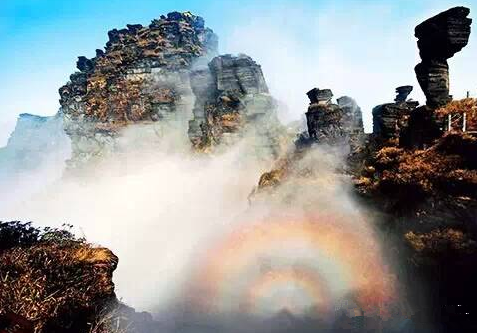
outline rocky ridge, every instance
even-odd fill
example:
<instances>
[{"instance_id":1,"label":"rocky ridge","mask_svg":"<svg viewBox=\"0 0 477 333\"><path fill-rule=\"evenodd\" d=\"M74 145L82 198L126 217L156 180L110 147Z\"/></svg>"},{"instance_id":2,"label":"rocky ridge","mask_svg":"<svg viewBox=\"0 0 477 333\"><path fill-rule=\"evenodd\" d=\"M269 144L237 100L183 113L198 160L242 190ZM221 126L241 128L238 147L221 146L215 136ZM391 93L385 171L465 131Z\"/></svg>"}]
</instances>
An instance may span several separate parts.
<instances>
[{"instance_id":1,"label":"rocky ridge","mask_svg":"<svg viewBox=\"0 0 477 333\"><path fill-rule=\"evenodd\" d=\"M354 157L359 163L349 164L351 154L347 160L348 168L341 169L353 179L355 196L379 223L380 230L394 247L389 250L399 257L403 267L398 278L409 286L408 296L416 311L422 311L420 319L449 331L467 331L472 323L459 327L461 323L460 312L452 309L459 303L468 309L474 305L475 287L471 277L475 275L475 260L477 256L477 167L477 139L474 131L468 131L475 123L476 100L470 98L460 101L452 101L448 93L448 72L432 73L443 66L447 69L447 59L463 48L468 42L471 20L467 18L469 12L468 8L456 7L424 22L415 29L423 62L416 68L416 74L427 99L427 106L418 107L417 102L408 99L412 86L397 87L396 101L375 107L373 111L373 133L364 137ZM313 89L308 94L311 103L307 113L309 138L312 143L336 143L343 133L350 133L349 128L339 122L344 113L339 106L331 103L332 93L328 90ZM277 162L274 169L261 176L256 193L272 194L291 176L311 183L316 174L299 170L300 161L309 147L300 144L291 154ZM444 323L442 317L450 318Z\"/></svg>"},{"instance_id":2,"label":"rocky ridge","mask_svg":"<svg viewBox=\"0 0 477 333\"><path fill-rule=\"evenodd\" d=\"M364 135L360 109L350 97L339 98L336 104L332 103L332 91L315 89L308 92L310 104L307 114L308 133L301 133L291 154L278 161L275 168L260 178L258 190L267 189L271 194L288 176L299 177L304 181L320 176L303 170L293 173L295 166L310 147L323 144L331 146L341 145L348 147L346 167L339 171L354 180L354 194L380 223L381 231L388 240L396 240L397 245L390 250L398 253L404 267L400 273L400 279L410 282L409 296L417 309L429 306L423 301L430 299L432 304L429 316L438 323L448 304L470 304L476 296L473 286L476 270L474 265L477 254L477 196L477 141L474 134L466 132L466 125L457 127L445 123L446 116L465 113L469 119L475 119L476 101L472 99L450 102L447 59L466 46L470 29L469 9L458 7L437 15L415 28L422 59L415 72L427 99L427 105L422 107L408 98L411 86L398 87L396 101L375 108L373 112L373 135ZM241 130L255 118L267 119L273 109L273 100L269 95L259 66L249 56L220 56L207 63L214 48L214 38L210 30L203 28L203 20L188 13L172 13L146 27L129 25L127 30L113 30L105 52L99 51L96 59L79 58L80 73L73 74L71 82L60 90L66 130L73 142L73 163L87 162L113 146L120 129L132 124L144 122L159 123L165 119L172 121L185 109L183 102L194 96L193 114L178 120L188 125L188 133L194 147L204 149L230 141L236 141ZM105 280L109 284L115 260L110 260ZM9 256L23 251L7 249L0 255ZM112 297L110 285L106 290L105 298ZM15 299L13 290L6 300ZM463 331L452 327L445 327L450 331ZM161 49L162 38L168 51ZM142 55L135 58L136 50ZM181 53L185 47L187 55Z\"/></svg>"},{"instance_id":3,"label":"rocky ridge","mask_svg":"<svg viewBox=\"0 0 477 333\"><path fill-rule=\"evenodd\" d=\"M345 96L338 98L337 104L333 104L331 100L333 96L331 90L327 89L322 90L315 88L306 93L311 101L306 114L308 130L308 134L310 138L318 142L322 143L349 139L351 136L356 135L364 134L361 110L357 104L352 98Z\"/></svg>"},{"instance_id":4,"label":"rocky ridge","mask_svg":"<svg viewBox=\"0 0 477 333\"><path fill-rule=\"evenodd\" d=\"M68 83L59 90L61 98L60 102L64 116L65 130L72 140L73 157L70 162L72 166L80 166L95 158L114 151L119 130L130 124L145 123L186 127L194 97L189 83L189 74L197 62L206 61L217 53L217 36L209 29L205 27L203 19L188 12L182 13L174 12L155 20L147 28L140 25L128 25L127 29L112 30L108 33L109 39L104 50L97 50L96 58L90 59L79 57L77 66L80 71L72 74Z\"/></svg>"},{"instance_id":5,"label":"rocky ridge","mask_svg":"<svg viewBox=\"0 0 477 333\"><path fill-rule=\"evenodd\" d=\"M70 136L72 143L72 158L69 165L73 168L79 168L121 149L118 143L122 130L138 124L152 126L152 137L147 141L161 140L162 133L173 131L186 139L187 133L194 149L205 150L222 143L226 144L236 142L249 127L255 130L257 138L265 140L262 148L274 150L272 136L277 136L279 132L270 133L278 124L274 111L275 107L259 65L246 55L233 56L229 55L217 56L218 39L211 29L205 28L203 19L188 12L182 13L174 12L153 21L148 27L129 25L127 29L109 31L109 40L104 51L98 49L96 58L79 57L77 66L80 71L72 74L68 83L59 89L66 133Z\"/></svg>"}]
</instances>

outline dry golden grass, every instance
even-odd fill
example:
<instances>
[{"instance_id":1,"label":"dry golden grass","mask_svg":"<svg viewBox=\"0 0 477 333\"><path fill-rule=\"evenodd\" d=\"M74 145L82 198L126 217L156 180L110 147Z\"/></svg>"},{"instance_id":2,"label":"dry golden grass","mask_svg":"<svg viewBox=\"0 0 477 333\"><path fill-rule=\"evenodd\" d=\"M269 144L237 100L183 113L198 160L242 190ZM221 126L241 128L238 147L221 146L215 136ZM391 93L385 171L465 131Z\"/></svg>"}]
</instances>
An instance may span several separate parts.
<instances>
[{"instance_id":1,"label":"dry golden grass","mask_svg":"<svg viewBox=\"0 0 477 333\"><path fill-rule=\"evenodd\" d=\"M477 131L477 99L473 98L467 98L465 99L453 101L441 108L436 111L436 115L441 118L445 118L447 115L466 114L467 124L467 129L470 130Z\"/></svg>"},{"instance_id":2,"label":"dry golden grass","mask_svg":"<svg viewBox=\"0 0 477 333\"><path fill-rule=\"evenodd\" d=\"M128 326L121 325L122 315L120 308L116 307L112 309L106 309L100 313L92 324L88 333L128 333Z\"/></svg>"},{"instance_id":3,"label":"dry golden grass","mask_svg":"<svg viewBox=\"0 0 477 333\"><path fill-rule=\"evenodd\" d=\"M434 191L452 191L464 195L477 194L477 172L476 167L477 139L464 133L449 132L428 149L422 150L410 150L394 147L386 147L379 150L376 154L373 166L376 170L373 177L365 177L372 179L372 182L366 181L358 182L359 186L364 186L371 190L385 187L400 193L399 189L407 189L428 195Z\"/></svg>"},{"instance_id":4,"label":"dry golden grass","mask_svg":"<svg viewBox=\"0 0 477 333\"><path fill-rule=\"evenodd\" d=\"M33 233L25 228L18 233L19 240L18 245L0 249L0 313L6 313L11 312L24 318L31 322L35 328L35 332L87 332L89 323L93 322L103 306L115 299L112 274L117 265L118 259L112 252L106 249L93 247L80 240L68 239L69 235L55 230L38 233ZM28 242L24 242L21 233L26 231L39 239L28 238ZM1 223L0 227L7 227L7 223Z\"/></svg>"},{"instance_id":5,"label":"dry golden grass","mask_svg":"<svg viewBox=\"0 0 477 333\"><path fill-rule=\"evenodd\" d=\"M409 245L416 251L420 253L425 252L432 255L432 254L437 255L451 250L465 253L470 252L476 249L477 243L473 240L468 238L468 237L464 232L450 228L445 229L437 229L427 233L418 234L411 231L405 234L405 238Z\"/></svg>"},{"instance_id":6,"label":"dry golden grass","mask_svg":"<svg viewBox=\"0 0 477 333\"><path fill-rule=\"evenodd\" d=\"M262 189L274 187L278 185L282 182L284 177L286 173L286 169L275 169L273 170L265 173L260 177L258 187L259 185L259 189Z\"/></svg>"},{"instance_id":7,"label":"dry golden grass","mask_svg":"<svg viewBox=\"0 0 477 333\"><path fill-rule=\"evenodd\" d=\"M238 130L242 128L243 126L244 121L242 115L237 112L233 112L235 113L229 113L221 115L214 120L216 124L223 128L225 131L229 132L233 132Z\"/></svg>"},{"instance_id":8,"label":"dry golden grass","mask_svg":"<svg viewBox=\"0 0 477 333\"><path fill-rule=\"evenodd\" d=\"M80 262L89 263L87 264L104 263L110 264L114 267L117 263L117 258L113 255L111 251L105 248L97 248L86 246L78 248L72 255L72 260Z\"/></svg>"}]
</instances>

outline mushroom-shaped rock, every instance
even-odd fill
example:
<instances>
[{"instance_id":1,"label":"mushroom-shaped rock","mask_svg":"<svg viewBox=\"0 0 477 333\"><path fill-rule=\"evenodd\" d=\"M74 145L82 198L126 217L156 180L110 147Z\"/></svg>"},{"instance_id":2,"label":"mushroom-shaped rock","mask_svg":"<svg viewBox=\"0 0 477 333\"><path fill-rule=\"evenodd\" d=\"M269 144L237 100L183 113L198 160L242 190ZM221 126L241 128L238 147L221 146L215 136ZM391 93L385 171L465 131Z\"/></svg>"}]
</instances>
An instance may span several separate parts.
<instances>
[{"instance_id":1,"label":"mushroom-shaped rock","mask_svg":"<svg viewBox=\"0 0 477 333\"><path fill-rule=\"evenodd\" d=\"M472 20L468 17L470 10L464 7L455 7L439 14L425 21L417 26L415 30L415 35L418 39L418 45L422 62L416 66L415 71L420 85L423 90L427 100L427 105L432 108L436 108L448 103L452 98L449 94L449 69L447 60L463 49L467 44L470 36Z\"/></svg>"},{"instance_id":2,"label":"mushroom-shaped rock","mask_svg":"<svg viewBox=\"0 0 477 333\"><path fill-rule=\"evenodd\" d=\"M396 95L395 102L397 103L401 103L406 101L408 96L412 92L413 88L412 86L408 85L406 86L401 86L396 88L396 92L397 96Z\"/></svg>"}]
</instances>

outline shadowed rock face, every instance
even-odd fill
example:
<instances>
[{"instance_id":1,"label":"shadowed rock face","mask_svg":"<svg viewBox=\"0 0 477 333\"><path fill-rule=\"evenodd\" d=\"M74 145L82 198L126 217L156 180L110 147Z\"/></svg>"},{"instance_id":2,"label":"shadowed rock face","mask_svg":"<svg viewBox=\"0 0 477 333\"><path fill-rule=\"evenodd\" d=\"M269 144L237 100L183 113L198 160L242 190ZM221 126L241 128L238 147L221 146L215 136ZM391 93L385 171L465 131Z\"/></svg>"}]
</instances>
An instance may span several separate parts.
<instances>
[{"instance_id":1,"label":"shadowed rock face","mask_svg":"<svg viewBox=\"0 0 477 333\"><path fill-rule=\"evenodd\" d=\"M407 86L401 86L396 88L396 92L397 96L396 95L395 102L397 103L401 103L406 101L408 96L412 92L413 88L413 87L409 85Z\"/></svg>"},{"instance_id":2,"label":"shadowed rock face","mask_svg":"<svg viewBox=\"0 0 477 333\"><path fill-rule=\"evenodd\" d=\"M309 97L311 105L312 104L326 104L330 103L333 96L332 90L328 89L324 89L312 88L307 94L308 98Z\"/></svg>"},{"instance_id":3,"label":"shadowed rock face","mask_svg":"<svg viewBox=\"0 0 477 333\"><path fill-rule=\"evenodd\" d=\"M470 14L469 8L461 7L455 7L439 14L425 21L417 26L415 30L415 35L418 39L418 45L422 62L416 66L415 71L419 82L427 98L427 105L433 108L439 107L449 102L452 98L449 94L449 69L447 60L463 49L467 44L470 36L472 19L466 17Z\"/></svg>"},{"instance_id":4,"label":"shadowed rock face","mask_svg":"<svg viewBox=\"0 0 477 333\"><path fill-rule=\"evenodd\" d=\"M411 100L406 99L413 89L413 86L402 86L396 88L397 95L395 99L395 103L389 103L377 106L372 110L373 118L373 131L375 138L380 144L387 143L392 143L397 144L401 134L401 130L407 126L409 116L419 103Z\"/></svg>"},{"instance_id":5,"label":"shadowed rock face","mask_svg":"<svg viewBox=\"0 0 477 333\"><path fill-rule=\"evenodd\" d=\"M363 125L361 108L357 104L355 100L347 96L343 96L337 99L337 104L332 103L332 91L328 89L322 89L314 88L307 93L310 103L306 116L308 133L301 133L295 143L296 147L300 150L305 149L311 145L318 144L322 144L340 147L341 151L346 154L347 164L346 168L352 172L358 169L361 162L360 152L365 136Z\"/></svg>"},{"instance_id":6,"label":"shadowed rock face","mask_svg":"<svg viewBox=\"0 0 477 333\"><path fill-rule=\"evenodd\" d=\"M429 19L418 25L415 29L415 35L418 39L418 46L420 51L420 55L423 60L436 59L436 58L445 59L451 58L456 53L462 50L467 44L470 36L472 19L466 17L470 14L470 9L463 7L454 7Z\"/></svg>"},{"instance_id":7,"label":"shadowed rock face","mask_svg":"<svg viewBox=\"0 0 477 333\"><path fill-rule=\"evenodd\" d=\"M308 134L311 139L324 143L336 142L349 137L355 134L360 134L364 133L363 128L361 110L352 98L344 96L337 100L338 104L333 104L331 100L333 96L331 90L314 88L307 93L310 100L310 104L306 114L308 130Z\"/></svg>"}]
</instances>

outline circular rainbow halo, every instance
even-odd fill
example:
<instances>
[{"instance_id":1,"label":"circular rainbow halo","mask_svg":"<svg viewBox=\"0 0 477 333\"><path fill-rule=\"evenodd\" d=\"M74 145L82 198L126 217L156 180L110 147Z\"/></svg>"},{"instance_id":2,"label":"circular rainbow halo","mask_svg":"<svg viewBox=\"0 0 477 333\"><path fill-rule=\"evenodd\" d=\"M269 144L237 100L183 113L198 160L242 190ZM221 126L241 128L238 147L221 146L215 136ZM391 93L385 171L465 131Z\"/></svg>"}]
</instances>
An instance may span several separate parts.
<instances>
[{"instance_id":1,"label":"circular rainbow halo","mask_svg":"<svg viewBox=\"0 0 477 333\"><path fill-rule=\"evenodd\" d=\"M350 298L364 312L378 312L382 317L386 316L386 305L396 300L394 277L383 261L378 243L370 228L362 221L341 216L316 216L295 218L285 217L268 218L257 223L248 223L228 234L211 247L197 266L197 271L187 292L189 305L196 311L215 313L247 314L257 316L271 316L284 309L296 315L318 317L324 319L330 318L344 298Z\"/></svg>"}]
</instances>

